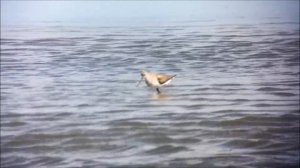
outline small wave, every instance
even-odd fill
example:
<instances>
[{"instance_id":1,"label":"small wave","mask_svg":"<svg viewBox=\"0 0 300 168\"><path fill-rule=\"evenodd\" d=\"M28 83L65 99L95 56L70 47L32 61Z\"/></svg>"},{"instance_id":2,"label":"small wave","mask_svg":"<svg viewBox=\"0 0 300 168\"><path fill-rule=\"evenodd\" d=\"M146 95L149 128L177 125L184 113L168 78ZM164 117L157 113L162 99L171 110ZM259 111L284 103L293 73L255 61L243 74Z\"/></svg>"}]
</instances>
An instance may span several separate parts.
<instances>
[{"instance_id":1,"label":"small wave","mask_svg":"<svg viewBox=\"0 0 300 168\"><path fill-rule=\"evenodd\" d=\"M166 154L175 153L183 151L187 151L190 150L186 147L182 146L164 145L163 145L147 151L147 152L145 153L154 155L161 154Z\"/></svg>"}]
</instances>

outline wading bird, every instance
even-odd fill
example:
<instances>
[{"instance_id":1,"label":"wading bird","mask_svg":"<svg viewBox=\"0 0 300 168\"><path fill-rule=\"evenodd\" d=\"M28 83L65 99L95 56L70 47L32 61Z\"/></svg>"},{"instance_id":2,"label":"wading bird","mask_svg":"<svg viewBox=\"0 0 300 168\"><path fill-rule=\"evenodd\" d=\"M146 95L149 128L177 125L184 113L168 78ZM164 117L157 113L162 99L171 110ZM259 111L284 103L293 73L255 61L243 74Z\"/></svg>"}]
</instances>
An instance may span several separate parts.
<instances>
[{"instance_id":1,"label":"wading bird","mask_svg":"<svg viewBox=\"0 0 300 168\"><path fill-rule=\"evenodd\" d=\"M170 83L170 81L177 75L171 75L161 74L150 72L144 71L146 70L141 70L141 80L138 82L137 87L140 84L142 80L145 80L145 82L149 88L150 87L155 88L158 94L159 94L162 92L158 89L161 87Z\"/></svg>"}]
</instances>

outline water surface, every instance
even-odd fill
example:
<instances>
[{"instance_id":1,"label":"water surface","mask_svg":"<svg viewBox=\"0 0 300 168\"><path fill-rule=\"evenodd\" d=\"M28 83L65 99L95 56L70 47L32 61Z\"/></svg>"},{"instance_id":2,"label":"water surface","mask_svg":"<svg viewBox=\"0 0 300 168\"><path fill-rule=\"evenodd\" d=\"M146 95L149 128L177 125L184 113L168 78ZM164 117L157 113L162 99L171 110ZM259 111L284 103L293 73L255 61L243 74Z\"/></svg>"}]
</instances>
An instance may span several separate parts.
<instances>
[{"instance_id":1,"label":"water surface","mask_svg":"<svg viewBox=\"0 0 300 168\"><path fill-rule=\"evenodd\" d=\"M299 23L289 22L270 22L262 24L217 24L203 25L194 23L166 26L115 26L111 27L49 26L6 26L1 29L1 167L160 167L299 167ZM141 69L177 75L170 85L162 89L164 94L159 95L144 85L136 87Z\"/></svg>"}]
</instances>

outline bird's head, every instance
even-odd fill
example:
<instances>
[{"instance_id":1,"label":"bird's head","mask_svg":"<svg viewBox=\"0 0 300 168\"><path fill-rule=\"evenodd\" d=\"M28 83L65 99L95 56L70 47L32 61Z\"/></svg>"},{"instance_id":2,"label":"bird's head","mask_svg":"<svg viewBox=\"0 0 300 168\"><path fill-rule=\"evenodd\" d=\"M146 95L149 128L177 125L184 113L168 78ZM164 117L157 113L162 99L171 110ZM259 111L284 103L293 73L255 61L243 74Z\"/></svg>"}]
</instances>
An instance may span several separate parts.
<instances>
[{"instance_id":1,"label":"bird's head","mask_svg":"<svg viewBox=\"0 0 300 168\"><path fill-rule=\"evenodd\" d=\"M137 86L142 82L140 81L144 80L147 72L145 70L141 70L140 75L141 73L141 78L137 85L135 86Z\"/></svg>"},{"instance_id":2,"label":"bird's head","mask_svg":"<svg viewBox=\"0 0 300 168\"><path fill-rule=\"evenodd\" d=\"M142 78L144 78L145 77L147 72L145 70L141 70L141 72L140 73Z\"/></svg>"}]
</instances>

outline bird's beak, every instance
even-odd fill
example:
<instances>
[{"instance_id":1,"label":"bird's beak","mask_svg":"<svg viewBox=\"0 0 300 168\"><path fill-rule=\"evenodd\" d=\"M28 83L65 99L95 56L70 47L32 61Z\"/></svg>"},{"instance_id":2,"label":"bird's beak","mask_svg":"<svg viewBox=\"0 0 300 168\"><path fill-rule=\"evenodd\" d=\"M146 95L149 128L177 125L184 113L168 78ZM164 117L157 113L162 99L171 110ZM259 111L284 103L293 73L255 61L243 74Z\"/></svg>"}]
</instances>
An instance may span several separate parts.
<instances>
[{"instance_id":1,"label":"bird's beak","mask_svg":"<svg viewBox=\"0 0 300 168\"><path fill-rule=\"evenodd\" d=\"M143 78L142 76L141 78L137 84L136 87L138 87L141 82L142 82Z\"/></svg>"}]
</instances>

